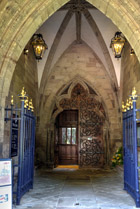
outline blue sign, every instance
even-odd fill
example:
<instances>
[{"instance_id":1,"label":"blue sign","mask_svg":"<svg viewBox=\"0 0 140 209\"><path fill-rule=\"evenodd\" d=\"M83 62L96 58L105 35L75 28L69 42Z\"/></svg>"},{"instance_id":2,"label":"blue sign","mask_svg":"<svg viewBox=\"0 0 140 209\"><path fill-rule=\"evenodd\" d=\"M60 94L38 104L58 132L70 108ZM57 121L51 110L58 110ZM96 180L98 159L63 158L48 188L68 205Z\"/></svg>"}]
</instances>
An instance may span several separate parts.
<instances>
[{"instance_id":1,"label":"blue sign","mask_svg":"<svg viewBox=\"0 0 140 209\"><path fill-rule=\"evenodd\" d=\"M11 146L11 157L14 157L18 155L18 119L17 121L16 116L17 118L19 117L14 114L13 115L12 124L12 131Z\"/></svg>"}]
</instances>

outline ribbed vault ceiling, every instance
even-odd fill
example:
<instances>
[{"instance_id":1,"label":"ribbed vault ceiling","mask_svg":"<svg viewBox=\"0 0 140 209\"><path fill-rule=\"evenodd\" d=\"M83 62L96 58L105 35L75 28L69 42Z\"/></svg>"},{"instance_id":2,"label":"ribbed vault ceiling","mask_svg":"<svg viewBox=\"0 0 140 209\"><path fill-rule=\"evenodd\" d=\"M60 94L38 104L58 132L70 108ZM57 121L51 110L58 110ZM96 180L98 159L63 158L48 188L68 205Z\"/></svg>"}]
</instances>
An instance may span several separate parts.
<instances>
[{"instance_id":1,"label":"ribbed vault ceiling","mask_svg":"<svg viewBox=\"0 0 140 209\"><path fill-rule=\"evenodd\" d=\"M115 59L109 45L110 45L110 41L113 36L118 29L107 17L94 7L85 1L83 0L72 0L65 5L47 20L39 29L36 33L42 33L45 40L48 46L48 50L46 51L43 59L38 64L38 73L40 90L43 91L44 88L47 81L48 76L51 72L55 64L69 46L69 45L75 41L77 45L85 42L90 47L102 62L114 86L118 87L120 83L120 60Z\"/></svg>"}]
</instances>

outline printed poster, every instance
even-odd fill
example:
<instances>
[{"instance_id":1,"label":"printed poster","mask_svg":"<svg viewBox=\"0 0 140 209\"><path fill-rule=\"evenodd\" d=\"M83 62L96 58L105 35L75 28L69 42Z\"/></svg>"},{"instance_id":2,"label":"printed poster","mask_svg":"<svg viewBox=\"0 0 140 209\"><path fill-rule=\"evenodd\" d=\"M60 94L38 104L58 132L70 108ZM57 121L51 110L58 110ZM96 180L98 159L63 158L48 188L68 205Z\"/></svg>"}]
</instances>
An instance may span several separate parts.
<instances>
[{"instance_id":1,"label":"printed poster","mask_svg":"<svg viewBox=\"0 0 140 209\"><path fill-rule=\"evenodd\" d=\"M11 163L12 163L11 159L0 159L0 209L12 209L12 176L11 174L12 170Z\"/></svg>"},{"instance_id":2,"label":"printed poster","mask_svg":"<svg viewBox=\"0 0 140 209\"><path fill-rule=\"evenodd\" d=\"M12 187L11 186L8 186L4 187L0 187L0 209L12 209Z\"/></svg>"},{"instance_id":3,"label":"printed poster","mask_svg":"<svg viewBox=\"0 0 140 209\"><path fill-rule=\"evenodd\" d=\"M11 161L10 160L8 161L4 160L6 161L2 160L4 161L0 161L0 186L4 186L12 184L11 177Z\"/></svg>"}]
</instances>

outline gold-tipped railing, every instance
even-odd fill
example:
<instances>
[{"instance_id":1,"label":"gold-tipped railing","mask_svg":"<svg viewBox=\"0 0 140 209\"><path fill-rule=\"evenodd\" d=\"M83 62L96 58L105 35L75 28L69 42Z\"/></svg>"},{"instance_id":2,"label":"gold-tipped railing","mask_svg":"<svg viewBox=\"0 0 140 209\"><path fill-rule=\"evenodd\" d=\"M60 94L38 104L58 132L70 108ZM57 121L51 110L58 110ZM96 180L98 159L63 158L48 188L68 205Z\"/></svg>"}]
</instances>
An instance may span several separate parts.
<instances>
[{"instance_id":1,"label":"gold-tipped railing","mask_svg":"<svg viewBox=\"0 0 140 209\"><path fill-rule=\"evenodd\" d=\"M19 96L20 100L23 101L24 101L24 108L32 111L33 112L34 111L34 107L32 101L32 100L31 98L29 103L29 99L25 91L25 88L23 87L20 95Z\"/></svg>"},{"instance_id":2,"label":"gold-tipped railing","mask_svg":"<svg viewBox=\"0 0 140 209\"><path fill-rule=\"evenodd\" d=\"M138 97L137 92L135 88L135 86L132 91L132 93L129 97L126 102L126 105L123 101L122 104L122 112L126 112L133 109L133 102L137 102L136 101Z\"/></svg>"}]
</instances>

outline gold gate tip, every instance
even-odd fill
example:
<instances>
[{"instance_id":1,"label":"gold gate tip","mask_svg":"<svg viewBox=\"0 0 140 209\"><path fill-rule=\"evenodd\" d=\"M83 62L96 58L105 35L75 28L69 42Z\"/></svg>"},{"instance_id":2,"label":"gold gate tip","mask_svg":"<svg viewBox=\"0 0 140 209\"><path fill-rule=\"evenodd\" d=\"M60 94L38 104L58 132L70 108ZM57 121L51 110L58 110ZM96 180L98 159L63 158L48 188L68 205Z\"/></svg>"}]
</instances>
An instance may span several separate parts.
<instances>
[{"instance_id":1,"label":"gold gate tip","mask_svg":"<svg viewBox=\"0 0 140 209\"><path fill-rule=\"evenodd\" d=\"M11 97L11 105L15 104L14 103L13 94Z\"/></svg>"}]
</instances>

